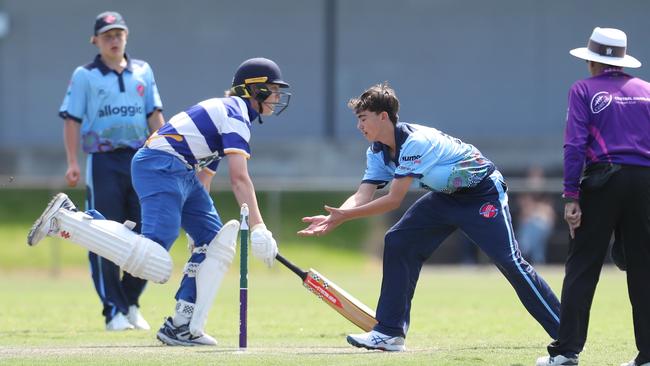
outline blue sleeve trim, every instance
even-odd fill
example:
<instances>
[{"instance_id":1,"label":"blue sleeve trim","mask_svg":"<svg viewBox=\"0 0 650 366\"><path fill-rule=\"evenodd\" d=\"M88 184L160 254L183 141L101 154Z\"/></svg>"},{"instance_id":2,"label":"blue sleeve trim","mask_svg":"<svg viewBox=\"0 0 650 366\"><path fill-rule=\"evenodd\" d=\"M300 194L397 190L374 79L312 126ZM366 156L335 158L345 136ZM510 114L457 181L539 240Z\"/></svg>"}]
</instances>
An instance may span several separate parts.
<instances>
[{"instance_id":1,"label":"blue sleeve trim","mask_svg":"<svg viewBox=\"0 0 650 366\"><path fill-rule=\"evenodd\" d=\"M162 108L156 107L155 106L154 110L146 115L146 118L149 118L154 112L158 111L162 112L163 110Z\"/></svg>"},{"instance_id":2,"label":"blue sleeve trim","mask_svg":"<svg viewBox=\"0 0 650 366\"><path fill-rule=\"evenodd\" d=\"M377 189L380 189L385 187L388 183L388 181L374 180L362 180L362 183L366 183L370 184L377 185Z\"/></svg>"},{"instance_id":3,"label":"blue sleeve trim","mask_svg":"<svg viewBox=\"0 0 650 366\"><path fill-rule=\"evenodd\" d=\"M62 111L58 114L61 118L66 119L71 119L79 123L82 123L82 119L71 115L66 111Z\"/></svg>"},{"instance_id":4,"label":"blue sleeve trim","mask_svg":"<svg viewBox=\"0 0 650 366\"><path fill-rule=\"evenodd\" d=\"M235 132L230 133L225 133L221 135L223 143L223 150L230 149L238 149L243 151L250 155L251 153L250 145L248 143L242 136Z\"/></svg>"},{"instance_id":5,"label":"blue sleeve trim","mask_svg":"<svg viewBox=\"0 0 650 366\"><path fill-rule=\"evenodd\" d=\"M407 177L421 178L424 176L421 174L414 173L411 173L407 174L403 174L405 175L400 174L396 174L393 176L397 179Z\"/></svg>"}]
</instances>

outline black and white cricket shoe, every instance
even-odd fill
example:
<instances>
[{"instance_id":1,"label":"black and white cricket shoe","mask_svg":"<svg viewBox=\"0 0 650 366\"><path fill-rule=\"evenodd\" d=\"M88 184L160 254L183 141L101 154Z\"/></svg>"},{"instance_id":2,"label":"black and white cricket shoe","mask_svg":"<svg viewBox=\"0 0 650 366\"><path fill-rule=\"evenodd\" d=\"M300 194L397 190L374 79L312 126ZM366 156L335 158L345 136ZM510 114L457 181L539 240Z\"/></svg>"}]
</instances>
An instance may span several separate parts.
<instances>
[{"instance_id":1,"label":"black and white cricket shoe","mask_svg":"<svg viewBox=\"0 0 650 366\"><path fill-rule=\"evenodd\" d=\"M62 193L57 193L52 199L46 207L44 211L35 222L29 232L27 238L27 243L31 246L35 245L46 236L57 231L56 225L53 225L54 218L59 209L63 208L72 211L76 211L76 207L66 194Z\"/></svg>"},{"instance_id":2,"label":"black and white cricket shoe","mask_svg":"<svg viewBox=\"0 0 650 366\"><path fill-rule=\"evenodd\" d=\"M163 343L170 346L216 346L217 342L214 338L204 333L199 336L192 335L189 329L189 323L178 327L174 325L171 317L168 317L160 329L157 333L157 339Z\"/></svg>"},{"instance_id":3,"label":"black and white cricket shoe","mask_svg":"<svg viewBox=\"0 0 650 366\"><path fill-rule=\"evenodd\" d=\"M364 348L371 350L396 351L406 351L404 337L398 336L389 336L373 330L369 332L361 334L354 334L348 335L346 339L348 343L355 347Z\"/></svg>"}]
</instances>

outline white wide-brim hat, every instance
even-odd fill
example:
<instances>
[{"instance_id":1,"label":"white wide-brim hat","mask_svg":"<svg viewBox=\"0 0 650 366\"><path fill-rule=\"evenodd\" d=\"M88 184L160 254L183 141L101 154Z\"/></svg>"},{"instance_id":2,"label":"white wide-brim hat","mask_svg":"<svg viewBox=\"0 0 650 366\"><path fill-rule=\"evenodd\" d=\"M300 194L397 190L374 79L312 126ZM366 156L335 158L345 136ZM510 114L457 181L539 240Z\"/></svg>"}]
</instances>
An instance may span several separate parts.
<instances>
[{"instance_id":1,"label":"white wide-brim hat","mask_svg":"<svg viewBox=\"0 0 650 366\"><path fill-rule=\"evenodd\" d=\"M609 65L622 67L637 68L641 66L641 62L635 58L626 54L627 40L626 34L620 30L612 28L602 28L596 27L593 31L586 47L571 49L570 54L581 59L597 62Z\"/></svg>"}]
</instances>

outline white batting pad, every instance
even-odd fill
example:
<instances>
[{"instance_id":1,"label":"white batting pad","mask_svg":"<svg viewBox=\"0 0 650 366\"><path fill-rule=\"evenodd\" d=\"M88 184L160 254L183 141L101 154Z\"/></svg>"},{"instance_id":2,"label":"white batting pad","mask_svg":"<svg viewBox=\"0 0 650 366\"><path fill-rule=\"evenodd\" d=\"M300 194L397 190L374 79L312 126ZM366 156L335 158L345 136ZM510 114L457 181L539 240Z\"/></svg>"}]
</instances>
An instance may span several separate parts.
<instances>
[{"instance_id":1,"label":"white batting pad","mask_svg":"<svg viewBox=\"0 0 650 366\"><path fill-rule=\"evenodd\" d=\"M74 212L60 209L54 219L54 225L58 226L57 235L69 240L115 263L131 275L158 283L165 283L169 279L172 269L172 260L168 252L159 244L132 231L124 225L110 220L96 220L82 212Z\"/></svg>"},{"instance_id":2,"label":"white batting pad","mask_svg":"<svg viewBox=\"0 0 650 366\"><path fill-rule=\"evenodd\" d=\"M235 253L235 247L240 223L236 220L229 220L221 229L212 241L208 246L205 259L199 265L195 270L196 290L196 301L189 326L190 332L196 336L200 336L203 332L204 327L207 320L207 316L224 276L233 260Z\"/></svg>"}]
</instances>

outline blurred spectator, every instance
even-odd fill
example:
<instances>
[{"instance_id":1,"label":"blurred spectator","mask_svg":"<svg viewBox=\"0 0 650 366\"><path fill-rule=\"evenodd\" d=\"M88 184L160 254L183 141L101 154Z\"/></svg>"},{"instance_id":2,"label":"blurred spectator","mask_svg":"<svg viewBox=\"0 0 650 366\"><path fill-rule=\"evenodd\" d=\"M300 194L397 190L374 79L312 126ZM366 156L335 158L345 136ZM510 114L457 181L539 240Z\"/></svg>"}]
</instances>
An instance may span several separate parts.
<instances>
[{"instance_id":1,"label":"blurred spectator","mask_svg":"<svg viewBox=\"0 0 650 366\"><path fill-rule=\"evenodd\" d=\"M551 201L545 194L543 190L545 183L545 179L543 169L539 167L534 167L529 170L527 180L527 192L520 194L517 201L519 206L519 216L517 233L517 237L520 249L524 258L533 263L545 263L548 240L554 228L555 214Z\"/></svg>"}]
</instances>

